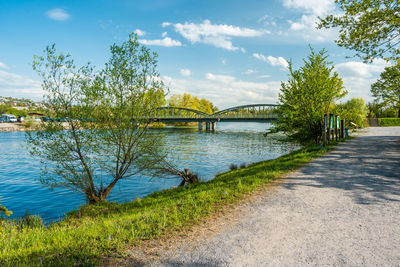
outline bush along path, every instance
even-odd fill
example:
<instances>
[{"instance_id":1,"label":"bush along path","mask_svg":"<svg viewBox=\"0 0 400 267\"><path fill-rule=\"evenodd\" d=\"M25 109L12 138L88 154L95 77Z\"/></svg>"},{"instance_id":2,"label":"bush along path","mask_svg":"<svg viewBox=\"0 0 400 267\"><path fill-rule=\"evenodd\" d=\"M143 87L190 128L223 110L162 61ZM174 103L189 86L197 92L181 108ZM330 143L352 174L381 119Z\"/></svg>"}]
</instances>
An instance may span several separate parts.
<instances>
[{"instance_id":1,"label":"bush along path","mask_svg":"<svg viewBox=\"0 0 400 267\"><path fill-rule=\"evenodd\" d=\"M333 144L325 148L315 147L304 148L273 160L256 163L245 168L236 170L221 174L214 179L210 181L154 193L142 199L138 199L129 203L120 204L103 202L99 204L84 206L78 210L67 214L66 218L45 228L36 218L31 218L21 223L17 221L5 220L0 221L0 266L14 266L19 264L58 265L69 265L73 264L98 265L103 258L124 256L127 249L139 244L144 240L153 239L169 233L177 233L199 223L209 215L222 210L229 204L235 203L286 173L301 167L313 159L322 155L333 148Z\"/></svg>"},{"instance_id":2,"label":"bush along path","mask_svg":"<svg viewBox=\"0 0 400 267\"><path fill-rule=\"evenodd\" d=\"M251 205L246 214L240 216L240 221L229 229L225 229L215 236L200 241L192 247L184 246L169 252L155 265L180 266L344 266L400 266L400 260L400 137L400 127L385 127L383 128L369 128L357 137L340 145L333 151L313 161L300 170L290 174L275 187L273 192L267 192ZM298 152L277 160L277 168L281 169L282 164L300 162L309 157L309 152L302 153ZM270 163L266 162L256 166L263 168Z\"/></svg>"}]
</instances>

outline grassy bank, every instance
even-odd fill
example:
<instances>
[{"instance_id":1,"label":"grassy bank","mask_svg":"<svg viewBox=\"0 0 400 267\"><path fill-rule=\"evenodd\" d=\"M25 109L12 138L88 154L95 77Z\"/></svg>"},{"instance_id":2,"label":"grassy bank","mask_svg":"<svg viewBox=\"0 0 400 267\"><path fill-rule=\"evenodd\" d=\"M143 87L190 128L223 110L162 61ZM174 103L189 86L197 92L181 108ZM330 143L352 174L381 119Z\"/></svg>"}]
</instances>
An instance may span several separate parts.
<instances>
[{"instance_id":1,"label":"grassy bank","mask_svg":"<svg viewBox=\"0 0 400 267\"><path fill-rule=\"evenodd\" d=\"M10 221L3 221L0 225L0 266L29 264L59 265L83 264L87 265L96 264L100 257L111 255L122 255L128 247L137 244L141 241L158 237L168 232L180 230L196 224L210 214L221 210L228 204L234 203L286 173L299 168L314 158L323 154L334 147L330 144L327 148L311 147L302 149L276 159L257 163L245 168L232 171L218 175L214 180L185 187L172 189L154 193L143 199L124 204L108 203L82 207L77 211L68 214L66 218L59 222L48 227L43 227L39 222L34 220L17 223Z\"/></svg>"}]
</instances>

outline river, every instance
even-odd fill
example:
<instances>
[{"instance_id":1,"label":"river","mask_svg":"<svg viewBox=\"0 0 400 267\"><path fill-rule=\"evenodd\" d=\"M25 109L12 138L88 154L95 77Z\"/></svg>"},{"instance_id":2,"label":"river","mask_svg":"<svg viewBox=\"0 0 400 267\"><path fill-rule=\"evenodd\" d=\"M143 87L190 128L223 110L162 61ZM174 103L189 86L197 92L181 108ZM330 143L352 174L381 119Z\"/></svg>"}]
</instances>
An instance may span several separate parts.
<instances>
[{"instance_id":1,"label":"river","mask_svg":"<svg viewBox=\"0 0 400 267\"><path fill-rule=\"evenodd\" d=\"M179 167L187 168L196 173L203 180L210 180L218 173L228 171L231 163L239 165L243 163L247 164L259 161L276 158L298 148L294 145L280 142L277 137L270 136L265 138L262 134L271 126L267 123L221 123L217 125L216 133L202 131L192 128L175 128L151 129L163 137L168 150L173 151L170 155ZM39 215L47 223L57 220L69 211L76 209L86 201L82 195L65 188L57 188L53 190L42 185L39 180L40 176L40 161L29 155L24 132L0 132L0 203L13 212L12 218L17 218L22 216L26 213ZM167 179L150 178L143 175L139 175L130 180L120 181L108 197L108 201L125 202L144 197L152 192L173 187L179 185L180 179L171 177Z\"/></svg>"}]
</instances>

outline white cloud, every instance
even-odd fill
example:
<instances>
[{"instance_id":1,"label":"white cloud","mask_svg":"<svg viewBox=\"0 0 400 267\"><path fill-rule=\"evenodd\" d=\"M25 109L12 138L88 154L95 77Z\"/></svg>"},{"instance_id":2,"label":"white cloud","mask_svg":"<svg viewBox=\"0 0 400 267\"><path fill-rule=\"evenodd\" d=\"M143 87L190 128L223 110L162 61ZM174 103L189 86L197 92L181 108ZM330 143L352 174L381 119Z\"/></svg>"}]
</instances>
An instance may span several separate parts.
<instances>
[{"instance_id":1,"label":"white cloud","mask_svg":"<svg viewBox=\"0 0 400 267\"><path fill-rule=\"evenodd\" d=\"M161 77L170 89L172 94L178 93L179 94L186 92L209 100L222 109L240 105L256 103L268 103L273 104L277 102L277 98L280 87L280 81L262 82L255 82L239 80L232 76L224 75L219 75L211 73L207 73L204 80L182 79L177 79L166 76Z\"/></svg>"},{"instance_id":2,"label":"white cloud","mask_svg":"<svg viewBox=\"0 0 400 267\"><path fill-rule=\"evenodd\" d=\"M263 79L271 77L270 75L261 75L256 77L259 79Z\"/></svg>"},{"instance_id":3,"label":"white cloud","mask_svg":"<svg viewBox=\"0 0 400 267\"><path fill-rule=\"evenodd\" d=\"M247 71L242 74L250 75L255 73L256 71L252 69L248 69Z\"/></svg>"},{"instance_id":4,"label":"white cloud","mask_svg":"<svg viewBox=\"0 0 400 267\"><path fill-rule=\"evenodd\" d=\"M371 84L375 82L380 74L386 66L387 68L391 64L381 59L378 59L371 63L372 64L367 64L362 62L352 61L347 62L338 64L335 67L335 72L336 70L341 78L342 78L344 87L350 92L345 98L348 99L355 97L362 97L367 101L371 101L372 97L370 93L370 88Z\"/></svg>"},{"instance_id":5,"label":"white cloud","mask_svg":"<svg viewBox=\"0 0 400 267\"><path fill-rule=\"evenodd\" d=\"M44 93L41 87L41 82L38 81L31 78L8 72L0 70L0 95L4 96L23 97L35 99L41 99Z\"/></svg>"},{"instance_id":6,"label":"white cloud","mask_svg":"<svg viewBox=\"0 0 400 267\"><path fill-rule=\"evenodd\" d=\"M282 57L275 57L271 56L265 57L264 55L256 53L253 53L253 57L264 62L267 62L273 66L280 66L286 68L288 68L288 62Z\"/></svg>"},{"instance_id":7,"label":"white cloud","mask_svg":"<svg viewBox=\"0 0 400 267\"><path fill-rule=\"evenodd\" d=\"M147 33L146 32L139 29L137 29L133 32L135 33L139 36L143 36Z\"/></svg>"},{"instance_id":8,"label":"white cloud","mask_svg":"<svg viewBox=\"0 0 400 267\"><path fill-rule=\"evenodd\" d=\"M290 26L286 36L291 36L291 38L298 36L305 40L309 42L325 42L332 41L336 38L337 34L337 29L315 29L319 21L319 17L323 17L329 14L337 14L338 11L335 8L335 4L334 0L283 0L283 6L290 9L293 9L301 13L301 17L296 20L287 20Z\"/></svg>"},{"instance_id":9,"label":"white cloud","mask_svg":"<svg viewBox=\"0 0 400 267\"><path fill-rule=\"evenodd\" d=\"M272 56L268 56L267 59L268 62L273 66L281 66L285 68L288 68L289 65L287 61L282 57L277 57L277 58Z\"/></svg>"},{"instance_id":10,"label":"white cloud","mask_svg":"<svg viewBox=\"0 0 400 267\"><path fill-rule=\"evenodd\" d=\"M162 37L166 37L167 36L167 32L163 32L162 35Z\"/></svg>"},{"instance_id":11,"label":"white cloud","mask_svg":"<svg viewBox=\"0 0 400 267\"><path fill-rule=\"evenodd\" d=\"M226 59L222 59L221 62L224 66L225 65L227 64L227 60Z\"/></svg>"},{"instance_id":12,"label":"white cloud","mask_svg":"<svg viewBox=\"0 0 400 267\"><path fill-rule=\"evenodd\" d=\"M290 8L302 10L310 14L313 14L317 16L323 16L335 9L335 1L333 0L283 0L283 6L287 8Z\"/></svg>"},{"instance_id":13,"label":"white cloud","mask_svg":"<svg viewBox=\"0 0 400 267\"><path fill-rule=\"evenodd\" d=\"M182 46L182 44L180 41L174 40L168 37L164 37L166 38L155 40L147 40L143 39L139 40L139 43L146 45L151 45L169 47L178 46Z\"/></svg>"},{"instance_id":14,"label":"white cloud","mask_svg":"<svg viewBox=\"0 0 400 267\"><path fill-rule=\"evenodd\" d=\"M352 77L353 76L361 78L369 78L377 74L381 73L384 69L386 67L390 66L390 63L389 63L382 59L376 59L378 60L374 60L371 64L367 64L362 62L352 61L347 62L338 64L335 66L336 70L344 76L347 77Z\"/></svg>"},{"instance_id":15,"label":"white cloud","mask_svg":"<svg viewBox=\"0 0 400 267\"><path fill-rule=\"evenodd\" d=\"M48 10L46 13L47 16L51 19L59 21L65 21L69 19L70 18L70 14L69 14L65 11L63 9L57 8L56 9Z\"/></svg>"},{"instance_id":16,"label":"white cloud","mask_svg":"<svg viewBox=\"0 0 400 267\"><path fill-rule=\"evenodd\" d=\"M265 56L261 54L255 53L253 53L253 57L254 57L259 60L266 62L267 60Z\"/></svg>"},{"instance_id":17,"label":"white cloud","mask_svg":"<svg viewBox=\"0 0 400 267\"><path fill-rule=\"evenodd\" d=\"M235 51L240 49L242 52L246 52L243 48L237 47L232 44L232 37L243 37L247 38L252 37L258 37L270 32L263 30L256 30L248 28L243 28L231 25L221 24L213 24L208 20L204 20L203 22L198 24L185 22L184 24L179 23L173 24L165 22L161 25L165 27L173 25L175 31L182 35L186 39L193 43L203 43L212 45L216 47L225 49L231 51Z\"/></svg>"},{"instance_id":18,"label":"white cloud","mask_svg":"<svg viewBox=\"0 0 400 267\"><path fill-rule=\"evenodd\" d=\"M181 75L187 77L191 75L191 71L188 69L181 69L180 72Z\"/></svg>"},{"instance_id":19,"label":"white cloud","mask_svg":"<svg viewBox=\"0 0 400 267\"><path fill-rule=\"evenodd\" d=\"M258 20L257 22L260 23L262 23L267 26L271 25L273 26L277 26L277 25L273 17L268 15L265 15L259 19Z\"/></svg>"},{"instance_id":20,"label":"white cloud","mask_svg":"<svg viewBox=\"0 0 400 267\"><path fill-rule=\"evenodd\" d=\"M167 27L169 26L173 24L169 22L163 22L162 25L163 29L165 27Z\"/></svg>"},{"instance_id":21,"label":"white cloud","mask_svg":"<svg viewBox=\"0 0 400 267\"><path fill-rule=\"evenodd\" d=\"M4 63L0 62L0 68L7 69L8 69L8 66Z\"/></svg>"}]
</instances>

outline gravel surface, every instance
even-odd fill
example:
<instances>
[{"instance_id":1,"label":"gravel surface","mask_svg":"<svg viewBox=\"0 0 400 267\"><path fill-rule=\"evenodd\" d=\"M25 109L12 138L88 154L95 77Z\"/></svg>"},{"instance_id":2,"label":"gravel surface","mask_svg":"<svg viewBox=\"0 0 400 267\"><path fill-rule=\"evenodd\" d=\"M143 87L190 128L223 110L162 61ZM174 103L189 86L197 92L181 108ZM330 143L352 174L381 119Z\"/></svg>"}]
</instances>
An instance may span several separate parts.
<instances>
[{"instance_id":1,"label":"gravel surface","mask_svg":"<svg viewBox=\"0 0 400 267\"><path fill-rule=\"evenodd\" d=\"M161 257L161 261L149 265L180 266L302 266L306 265L321 266L400 266L400 127L386 127L384 128L369 128L358 137L338 146L336 150L316 160L289 176L273 190L265 193L244 212L238 223L226 228L212 237L202 239L194 245L183 245L172 251L168 251Z\"/></svg>"}]
</instances>

